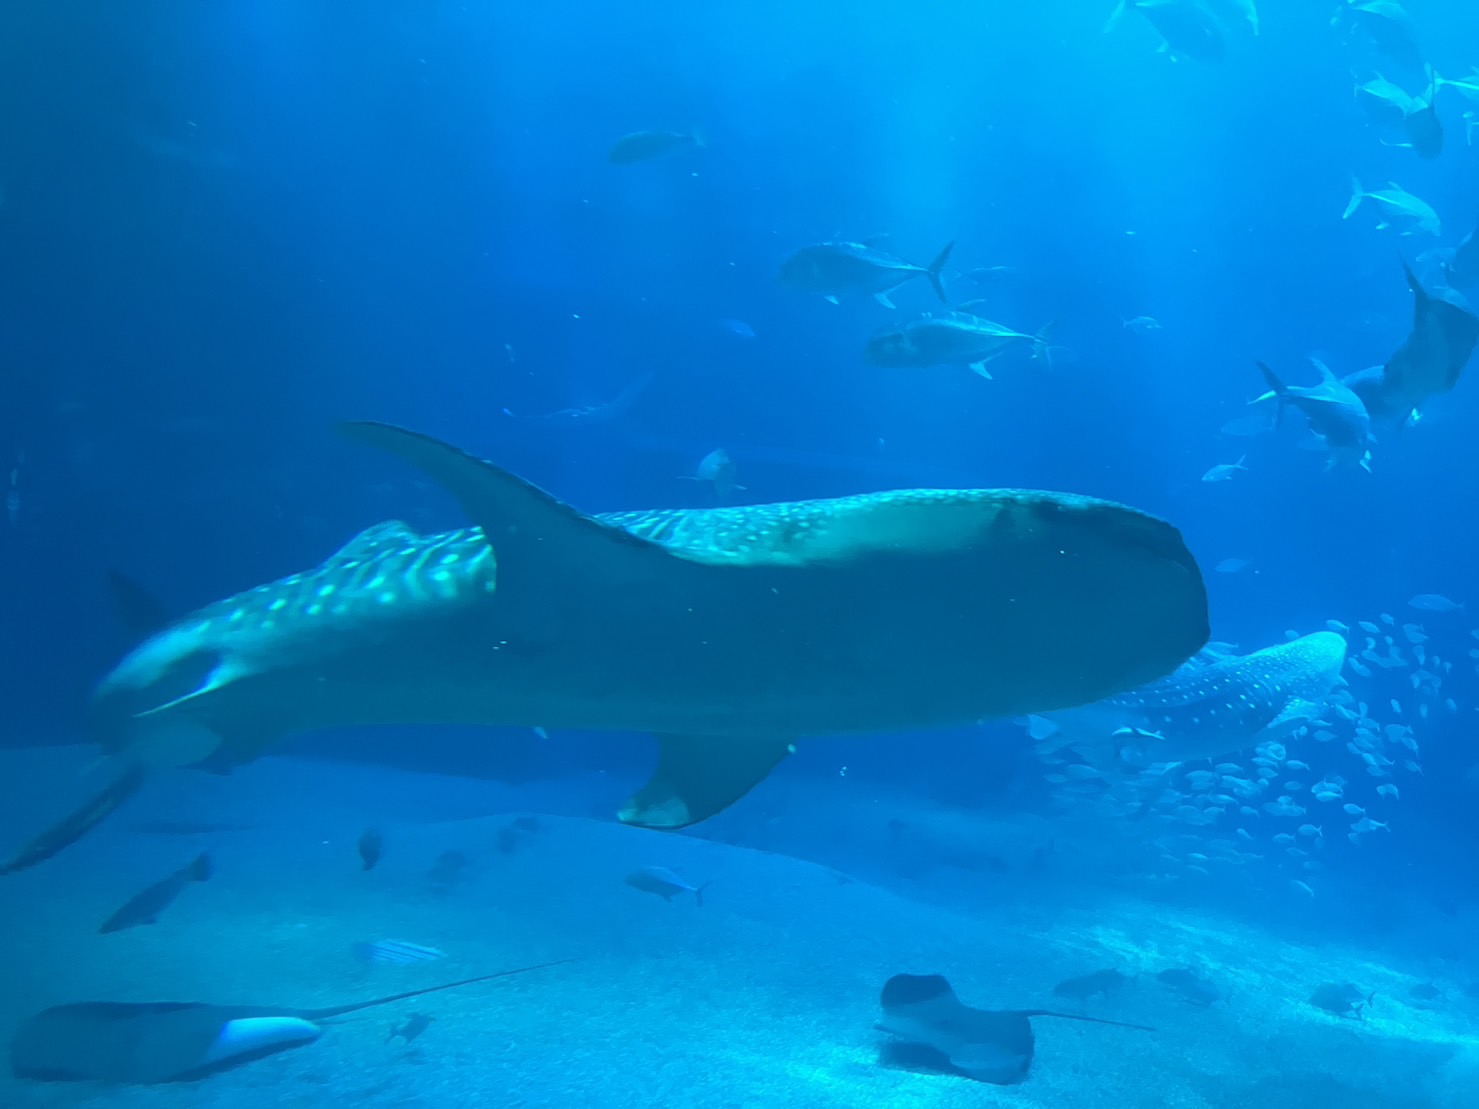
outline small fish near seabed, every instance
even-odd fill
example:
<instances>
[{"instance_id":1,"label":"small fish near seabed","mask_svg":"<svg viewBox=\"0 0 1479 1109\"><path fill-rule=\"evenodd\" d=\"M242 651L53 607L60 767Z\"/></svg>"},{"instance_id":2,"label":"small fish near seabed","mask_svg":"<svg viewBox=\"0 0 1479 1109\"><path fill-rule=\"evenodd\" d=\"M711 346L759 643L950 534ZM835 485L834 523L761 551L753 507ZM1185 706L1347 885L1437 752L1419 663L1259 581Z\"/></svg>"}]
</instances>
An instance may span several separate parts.
<instances>
[{"instance_id":1,"label":"small fish near seabed","mask_svg":"<svg viewBox=\"0 0 1479 1109\"><path fill-rule=\"evenodd\" d=\"M104 934L114 933L141 925L156 923L159 916L190 885L208 880L212 874L212 865L208 854L202 853L193 861L167 877L149 886L130 899L106 920L98 931Z\"/></svg>"},{"instance_id":2,"label":"small fish near seabed","mask_svg":"<svg viewBox=\"0 0 1479 1109\"><path fill-rule=\"evenodd\" d=\"M88 1002L59 1005L44 1010L23 1021L10 1040L10 1065L15 1077L42 1082L93 1082L120 1085L147 1085L199 1080L281 1051L312 1043L323 1034L322 1022L370 1008L438 992L568 964L576 960L566 959L417 989L371 1000L318 1009L301 1009L277 1006L236 1006L189 1002Z\"/></svg>"},{"instance_id":3,"label":"small fish near seabed","mask_svg":"<svg viewBox=\"0 0 1479 1109\"><path fill-rule=\"evenodd\" d=\"M1104 29L1106 33L1114 29L1127 11L1132 9L1144 16L1161 38L1160 52L1168 53L1173 60L1183 57L1198 61L1219 61L1225 56L1226 48L1219 21L1199 0L1120 0ZM1255 12L1253 18L1255 29L1257 17Z\"/></svg>"},{"instance_id":4,"label":"small fish near seabed","mask_svg":"<svg viewBox=\"0 0 1479 1109\"><path fill-rule=\"evenodd\" d=\"M703 134L696 129L685 132L663 131L640 131L627 134L616 141L608 151L608 161L613 164L628 165L657 158L683 148L703 148L706 144Z\"/></svg>"},{"instance_id":5,"label":"small fish near seabed","mask_svg":"<svg viewBox=\"0 0 1479 1109\"><path fill-rule=\"evenodd\" d=\"M644 866L628 874L624 881L627 885L640 891L655 894L668 903L678 894L693 894L697 908L702 908L704 904L704 892L712 883L708 881L696 887L666 867Z\"/></svg>"},{"instance_id":6,"label":"small fish near seabed","mask_svg":"<svg viewBox=\"0 0 1479 1109\"><path fill-rule=\"evenodd\" d=\"M1374 999L1374 992L1366 994L1351 983L1332 983L1327 982L1319 985L1308 998L1308 1004L1336 1016L1354 1019L1361 1019L1362 1008L1369 1008Z\"/></svg>"},{"instance_id":7,"label":"small fish near seabed","mask_svg":"<svg viewBox=\"0 0 1479 1109\"><path fill-rule=\"evenodd\" d=\"M435 1018L423 1013L417 1012L409 1015L402 1024L392 1027L387 1037L387 1043L399 1038L407 1045L411 1044L427 1030Z\"/></svg>"},{"instance_id":8,"label":"small fish near seabed","mask_svg":"<svg viewBox=\"0 0 1479 1109\"><path fill-rule=\"evenodd\" d=\"M1222 992L1216 985L1190 968L1174 968L1157 973L1156 978L1161 984L1190 1004L1201 1006L1210 1006L1222 998Z\"/></svg>"},{"instance_id":9,"label":"small fish near seabed","mask_svg":"<svg viewBox=\"0 0 1479 1109\"><path fill-rule=\"evenodd\" d=\"M435 892L441 895L448 895L472 877L472 860L464 853L454 849L449 849L440 854L426 873L426 880Z\"/></svg>"},{"instance_id":10,"label":"small fish near seabed","mask_svg":"<svg viewBox=\"0 0 1479 1109\"><path fill-rule=\"evenodd\" d=\"M1035 1038L1030 1018L1051 1017L1151 1032L1154 1028L1048 1010L984 1010L962 1004L944 976L900 974L889 979L881 989L880 1004L884 1015L875 1027L893 1038L883 1053L884 1062L904 1068L953 1074L996 1085L1014 1085L1027 1080L1035 1058Z\"/></svg>"},{"instance_id":11,"label":"small fish near seabed","mask_svg":"<svg viewBox=\"0 0 1479 1109\"><path fill-rule=\"evenodd\" d=\"M906 282L921 277L927 278L940 300L949 303L941 275L955 244L948 243L926 268L915 265L867 243L837 241L804 246L783 263L778 277L782 284L797 291L819 294L834 304L846 297L871 296L886 308L895 308L888 294Z\"/></svg>"},{"instance_id":12,"label":"small fish near seabed","mask_svg":"<svg viewBox=\"0 0 1479 1109\"><path fill-rule=\"evenodd\" d=\"M988 363L1012 347L1021 345L1031 348L1032 357L1050 365L1051 351L1048 345L1049 324L1033 336L1019 332L966 311L937 314L924 314L878 332L868 340L864 353L865 362L888 369L923 368L946 365L966 366L979 375L989 379Z\"/></svg>"},{"instance_id":13,"label":"small fish near seabed","mask_svg":"<svg viewBox=\"0 0 1479 1109\"><path fill-rule=\"evenodd\" d=\"M496 837L496 845L500 854L512 854L528 844L543 828L542 822L537 816L525 815L516 818L509 823L499 828Z\"/></svg>"}]
</instances>

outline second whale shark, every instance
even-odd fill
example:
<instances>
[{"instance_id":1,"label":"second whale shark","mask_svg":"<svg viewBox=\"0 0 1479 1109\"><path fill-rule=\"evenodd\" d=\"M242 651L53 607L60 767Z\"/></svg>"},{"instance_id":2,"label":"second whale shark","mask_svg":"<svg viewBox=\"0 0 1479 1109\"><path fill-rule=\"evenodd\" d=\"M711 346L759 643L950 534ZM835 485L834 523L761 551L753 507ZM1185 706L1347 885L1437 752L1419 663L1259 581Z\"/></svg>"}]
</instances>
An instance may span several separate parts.
<instances>
[{"instance_id":1,"label":"second whale shark","mask_svg":"<svg viewBox=\"0 0 1479 1109\"><path fill-rule=\"evenodd\" d=\"M1152 765L1231 756L1265 742L1284 740L1317 718L1340 681L1348 647L1343 636L1325 630L1243 655L1189 663L1170 676L1140 689L1086 706L1031 719L1030 731L1044 754L1067 746L1075 749L1093 765L1112 772L1140 770Z\"/></svg>"},{"instance_id":2,"label":"second whale shark","mask_svg":"<svg viewBox=\"0 0 1479 1109\"><path fill-rule=\"evenodd\" d=\"M200 765L219 769L250 760L287 733L341 725L451 723L653 732L661 749L654 776L619 811L623 822L672 829L703 820L741 797L785 757L799 737L933 728L1086 704L1164 676L1193 654L1208 638L1207 599L1198 566L1172 525L1118 504L1067 494L1013 490L913 490L757 506L584 515L510 473L437 440L388 425L347 424L351 437L397 454L449 489L475 526L422 536L393 521L370 528L321 565L206 606L150 635L99 683L91 722L104 747L137 779L140 767ZM128 795L115 789L57 830L74 838ZM66 845L43 835L17 858L29 864Z\"/></svg>"}]
</instances>

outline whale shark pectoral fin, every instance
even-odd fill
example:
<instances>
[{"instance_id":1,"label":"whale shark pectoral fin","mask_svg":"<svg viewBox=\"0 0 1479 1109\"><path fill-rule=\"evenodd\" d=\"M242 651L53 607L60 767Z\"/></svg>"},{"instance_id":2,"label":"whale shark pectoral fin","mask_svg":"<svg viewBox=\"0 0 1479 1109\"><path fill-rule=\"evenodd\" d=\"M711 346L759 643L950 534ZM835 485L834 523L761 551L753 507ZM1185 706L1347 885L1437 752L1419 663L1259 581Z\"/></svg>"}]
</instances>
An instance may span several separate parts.
<instances>
[{"instance_id":1,"label":"whale shark pectoral fin","mask_svg":"<svg viewBox=\"0 0 1479 1109\"><path fill-rule=\"evenodd\" d=\"M594 579L603 584L638 581L676 573L691 565L659 545L585 515L515 475L434 438L381 422L348 422L340 427L352 439L382 448L421 469L451 492L494 550L500 586L509 575L519 582Z\"/></svg>"},{"instance_id":2,"label":"whale shark pectoral fin","mask_svg":"<svg viewBox=\"0 0 1479 1109\"><path fill-rule=\"evenodd\" d=\"M677 829L705 820L738 801L772 771L794 748L786 739L659 735L660 755L658 765L650 780L627 801L618 814L623 823L655 829Z\"/></svg>"},{"instance_id":3,"label":"whale shark pectoral fin","mask_svg":"<svg viewBox=\"0 0 1479 1109\"><path fill-rule=\"evenodd\" d=\"M1295 699L1285 705L1278 715L1266 724L1255 734L1253 744L1287 739L1318 716L1319 706L1311 702Z\"/></svg>"}]
</instances>

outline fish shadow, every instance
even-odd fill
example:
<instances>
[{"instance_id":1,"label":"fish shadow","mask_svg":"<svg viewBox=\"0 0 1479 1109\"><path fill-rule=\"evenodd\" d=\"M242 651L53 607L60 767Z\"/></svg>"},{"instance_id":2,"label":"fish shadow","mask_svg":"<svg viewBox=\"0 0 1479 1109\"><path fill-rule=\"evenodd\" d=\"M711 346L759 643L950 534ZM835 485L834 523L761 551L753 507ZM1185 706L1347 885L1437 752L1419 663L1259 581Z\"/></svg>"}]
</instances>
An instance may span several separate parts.
<instances>
[{"instance_id":1,"label":"fish shadow","mask_svg":"<svg viewBox=\"0 0 1479 1109\"><path fill-rule=\"evenodd\" d=\"M927 1045L895 1041L881 1043L878 1048L878 1065L885 1069L935 1076L957 1077L972 1081L978 1081L974 1076L952 1064L946 1054Z\"/></svg>"}]
</instances>

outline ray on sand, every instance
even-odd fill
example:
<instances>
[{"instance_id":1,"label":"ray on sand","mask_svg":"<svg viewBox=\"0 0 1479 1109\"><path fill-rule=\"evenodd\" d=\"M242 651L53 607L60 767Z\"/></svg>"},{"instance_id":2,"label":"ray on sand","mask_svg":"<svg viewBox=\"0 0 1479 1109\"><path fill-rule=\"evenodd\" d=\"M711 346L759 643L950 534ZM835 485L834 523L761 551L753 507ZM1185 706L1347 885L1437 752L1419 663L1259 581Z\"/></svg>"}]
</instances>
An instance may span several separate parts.
<instances>
[{"instance_id":1,"label":"ray on sand","mask_svg":"<svg viewBox=\"0 0 1479 1109\"><path fill-rule=\"evenodd\" d=\"M240 1006L187 1002L81 1002L50 1007L26 1019L15 1032L10 1047L11 1070L17 1077L41 1081L92 1081L116 1084L153 1084L196 1080L284 1050L311 1043L322 1034L321 1022L365 1009L433 993L563 965L577 960L564 959L412 990L380 998L317 1009L301 1009L277 1006Z\"/></svg>"}]
</instances>

